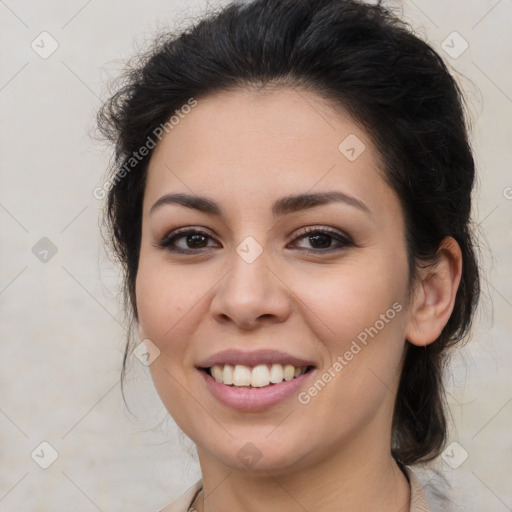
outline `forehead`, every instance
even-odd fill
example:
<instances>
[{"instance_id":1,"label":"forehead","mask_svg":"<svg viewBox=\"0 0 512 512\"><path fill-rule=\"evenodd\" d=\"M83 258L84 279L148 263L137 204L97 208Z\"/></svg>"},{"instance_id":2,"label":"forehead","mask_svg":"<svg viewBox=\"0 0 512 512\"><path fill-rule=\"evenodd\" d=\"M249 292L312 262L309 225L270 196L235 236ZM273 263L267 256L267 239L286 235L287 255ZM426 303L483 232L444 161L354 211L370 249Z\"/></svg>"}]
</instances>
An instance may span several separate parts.
<instances>
[{"instance_id":1,"label":"forehead","mask_svg":"<svg viewBox=\"0 0 512 512\"><path fill-rule=\"evenodd\" d=\"M164 136L155 149L149 166L145 198L146 211L162 194L176 191L214 196L220 201L236 203L247 208L252 204L259 208L272 202L274 197L320 190L338 189L360 198L373 210L382 209L383 203L397 200L383 179L379 155L365 131L340 109L335 109L321 97L309 91L289 88L259 91L243 90L218 93L197 100L197 105L181 116L178 123Z\"/></svg>"}]
</instances>

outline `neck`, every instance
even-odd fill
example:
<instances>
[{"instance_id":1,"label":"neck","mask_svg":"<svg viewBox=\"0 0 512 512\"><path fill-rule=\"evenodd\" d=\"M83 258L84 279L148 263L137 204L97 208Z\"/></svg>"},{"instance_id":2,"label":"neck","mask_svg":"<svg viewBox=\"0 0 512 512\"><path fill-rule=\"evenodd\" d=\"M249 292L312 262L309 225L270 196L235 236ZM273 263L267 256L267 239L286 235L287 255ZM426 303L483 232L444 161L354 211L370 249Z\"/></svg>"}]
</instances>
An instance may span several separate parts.
<instances>
[{"instance_id":1,"label":"neck","mask_svg":"<svg viewBox=\"0 0 512 512\"><path fill-rule=\"evenodd\" d=\"M351 453L341 450L329 457L301 469L282 471L238 471L228 468L198 449L203 477L203 490L194 505L197 512L220 512L224 510L251 512L260 512L271 507L273 512L303 512L308 509L317 512L346 512L356 510L364 510L368 512L408 512L410 507L410 488L407 479L391 456L383 451L374 451L375 447L368 446L364 449L352 445L350 449Z\"/></svg>"}]
</instances>

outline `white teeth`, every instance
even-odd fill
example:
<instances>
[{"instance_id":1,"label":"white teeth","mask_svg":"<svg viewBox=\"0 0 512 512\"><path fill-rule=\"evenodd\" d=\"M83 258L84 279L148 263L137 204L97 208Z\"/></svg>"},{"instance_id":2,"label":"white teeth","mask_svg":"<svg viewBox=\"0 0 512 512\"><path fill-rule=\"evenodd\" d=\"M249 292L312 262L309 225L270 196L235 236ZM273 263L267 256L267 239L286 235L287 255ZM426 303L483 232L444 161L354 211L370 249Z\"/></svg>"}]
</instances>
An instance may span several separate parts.
<instances>
[{"instance_id":1,"label":"white teeth","mask_svg":"<svg viewBox=\"0 0 512 512\"><path fill-rule=\"evenodd\" d=\"M270 372L267 365L258 365L252 369L251 376L251 387L261 387L268 386L270 382Z\"/></svg>"},{"instance_id":2,"label":"white teeth","mask_svg":"<svg viewBox=\"0 0 512 512\"><path fill-rule=\"evenodd\" d=\"M223 382L223 373L222 369L218 366L213 366L211 369L211 373L214 379L218 382Z\"/></svg>"},{"instance_id":3,"label":"white teeth","mask_svg":"<svg viewBox=\"0 0 512 512\"><path fill-rule=\"evenodd\" d=\"M307 367L295 367L289 364L285 365L277 364L268 365L262 364L252 368L242 365L216 365L210 368L210 372L213 378L218 382L227 385L241 386L264 387L270 384L280 384L283 380L290 381L306 372Z\"/></svg>"},{"instance_id":4,"label":"white teeth","mask_svg":"<svg viewBox=\"0 0 512 512\"><path fill-rule=\"evenodd\" d=\"M286 365L284 368L283 373L284 379L287 381L289 381L293 379L295 375L295 367L291 365Z\"/></svg>"},{"instance_id":5,"label":"white teeth","mask_svg":"<svg viewBox=\"0 0 512 512\"><path fill-rule=\"evenodd\" d=\"M234 369L233 378L233 384L236 386L249 386L251 383L251 372L250 368L242 365L236 365Z\"/></svg>"},{"instance_id":6,"label":"white teeth","mask_svg":"<svg viewBox=\"0 0 512 512\"><path fill-rule=\"evenodd\" d=\"M270 371L270 382L274 383L278 383L282 382L283 378L283 368L281 364L273 364Z\"/></svg>"},{"instance_id":7,"label":"white teeth","mask_svg":"<svg viewBox=\"0 0 512 512\"><path fill-rule=\"evenodd\" d=\"M233 379L234 367L230 365L225 365L224 368L222 377L222 381L224 384L231 385L233 384Z\"/></svg>"}]
</instances>

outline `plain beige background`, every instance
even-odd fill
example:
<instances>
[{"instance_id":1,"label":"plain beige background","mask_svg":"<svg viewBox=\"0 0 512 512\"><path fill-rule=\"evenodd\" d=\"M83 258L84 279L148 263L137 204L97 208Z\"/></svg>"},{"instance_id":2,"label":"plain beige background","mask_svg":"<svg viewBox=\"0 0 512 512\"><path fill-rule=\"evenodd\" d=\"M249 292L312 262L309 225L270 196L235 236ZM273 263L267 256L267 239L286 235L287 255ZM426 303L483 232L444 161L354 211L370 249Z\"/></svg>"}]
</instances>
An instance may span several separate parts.
<instances>
[{"instance_id":1,"label":"plain beige background","mask_svg":"<svg viewBox=\"0 0 512 512\"><path fill-rule=\"evenodd\" d=\"M158 28L186 26L204 7L227 4L223 2L164 0L129 1L113 0L35 1L0 0L0 39L2 49L0 71L0 338L0 511L154 511L183 493L200 476L191 443L179 433L158 400L146 368L133 359L127 384L129 404L135 415L128 413L120 395L119 374L125 334L117 294L120 277L103 250L97 219L103 203L93 197L92 190L103 182L109 151L89 137L101 98L105 98L107 80L121 68L121 61L134 53ZM510 263L512 244L512 174L510 168L512 139L511 0L406 0L393 3L423 38L427 38L458 74L468 99L473 120L473 142L479 175L473 214L482 238L483 281L482 300L470 343L457 354L447 375L448 397L455 425L450 433L450 447L435 465L453 486L451 495L461 510L506 512L512 510L512 376L512 284ZM421 473L425 485L430 473Z\"/></svg>"}]
</instances>

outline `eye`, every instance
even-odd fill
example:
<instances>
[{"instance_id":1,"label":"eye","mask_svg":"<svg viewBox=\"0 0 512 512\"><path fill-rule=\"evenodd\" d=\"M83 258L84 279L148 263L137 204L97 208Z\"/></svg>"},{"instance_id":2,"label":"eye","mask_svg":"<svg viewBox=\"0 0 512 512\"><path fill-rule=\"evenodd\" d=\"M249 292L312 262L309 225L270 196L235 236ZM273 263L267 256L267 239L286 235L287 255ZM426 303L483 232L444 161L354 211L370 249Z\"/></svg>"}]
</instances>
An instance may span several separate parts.
<instances>
[{"instance_id":1,"label":"eye","mask_svg":"<svg viewBox=\"0 0 512 512\"><path fill-rule=\"evenodd\" d=\"M208 245L208 241L214 239L207 233L197 229L186 228L186 229L175 231L170 234L157 244L159 246L173 253L182 254L189 254L203 250L212 247L212 245Z\"/></svg>"},{"instance_id":2,"label":"eye","mask_svg":"<svg viewBox=\"0 0 512 512\"><path fill-rule=\"evenodd\" d=\"M322 227L306 227L299 230L299 236L294 239L293 242L304 241L314 247L312 249L304 248L299 248L299 252L310 253L322 253L340 250L347 247L355 245L349 237L337 231ZM332 245L333 242L337 242L336 245Z\"/></svg>"}]
</instances>

